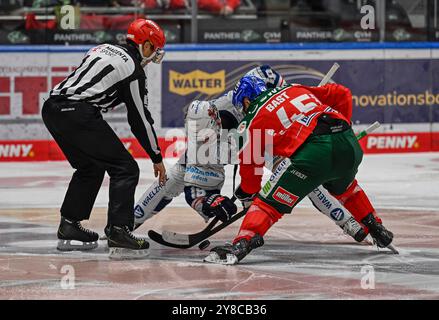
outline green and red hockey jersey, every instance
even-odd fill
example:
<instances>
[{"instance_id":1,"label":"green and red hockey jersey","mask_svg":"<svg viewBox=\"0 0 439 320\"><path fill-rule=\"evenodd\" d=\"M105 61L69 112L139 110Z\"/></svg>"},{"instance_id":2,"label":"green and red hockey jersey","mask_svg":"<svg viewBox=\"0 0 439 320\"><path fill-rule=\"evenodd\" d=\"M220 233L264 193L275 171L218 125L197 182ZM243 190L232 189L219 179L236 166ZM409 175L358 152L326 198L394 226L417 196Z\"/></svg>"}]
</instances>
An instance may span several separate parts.
<instances>
[{"instance_id":1,"label":"green and red hockey jersey","mask_svg":"<svg viewBox=\"0 0 439 320\"><path fill-rule=\"evenodd\" d=\"M241 184L243 191L252 194L260 191L264 165L265 161L264 157L265 153L275 156L291 157L312 133L317 123L318 118L323 114L328 114L332 117L350 122L352 114L352 96L350 90L343 86L336 84L330 84L320 87L310 87L299 85L294 85L268 90L256 98L249 107L246 115L237 128L238 138Z\"/></svg>"}]
</instances>

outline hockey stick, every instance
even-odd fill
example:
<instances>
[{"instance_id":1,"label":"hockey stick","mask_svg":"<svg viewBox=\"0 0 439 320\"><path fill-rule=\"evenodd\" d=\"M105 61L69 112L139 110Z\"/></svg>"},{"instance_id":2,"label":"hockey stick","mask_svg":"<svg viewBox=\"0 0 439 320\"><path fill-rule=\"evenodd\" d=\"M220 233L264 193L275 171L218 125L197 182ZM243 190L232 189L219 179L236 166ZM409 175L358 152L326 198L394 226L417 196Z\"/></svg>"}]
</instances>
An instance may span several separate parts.
<instances>
[{"instance_id":1,"label":"hockey stick","mask_svg":"<svg viewBox=\"0 0 439 320\"><path fill-rule=\"evenodd\" d=\"M337 63L334 63L330 70L328 72L321 81L318 86L319 87L326 85L336 72L339 68L341 66Z\"/></svg>"},{"instance_id":2,"label":"hockey stick","mask_svg":"<svg viewBox=\"0 0 439 320\"><path fill-rule=\"evenodd\" d=\"M245 215L247 210L243 210L232 217L232 219L215 227L215 226L219 220L216 216L210 224L206 228L199 232L194 234L181 234L164 230L161 235L151 229L148 234L151 239L163 245L178 248L189 248L207 239L214 234L220 231ZM334 63L334 64L322 80L318 86L322 86L326 85L340 67L338 63ZM356 135L357 139L360 140L375 130L380 127L380 123L377 121ZM233 190L235 190L235 179L237 171L237 166L235 164L233 178ZM395 254L399 253L391 244L387 248ZM232 201L236 200L236 196L232 196Z\"/></svg>"},{"instance_id":3,"label":"hockey stick","mask_svg":"<svg viewBox=\"0 0 439 320\"><path fill-rule=\"evenodd\" d=\"M165 230L160 234L151 229L148 233L150 239L160 244L171 247L184 249L193 247L195 245L207 239L214 234L220 231L245 215L248 210L245 209L235 215L229 220L215 227L219 220L216 216L206 228L199 232L194 234L182 234ZM356 138L360 140L380 126L380 122L376 122L359 133ZM331 78L339 68L339 66L336 62L322 80L319 86L325 85ZM237 166L235 164L233 179L233 185L235 185L235 179L237 170ZM396 253L397 251L393 249L389 245L389 249ZM232 201L236 200L236 196L232 196Z\"/></svg>"},{"instance_id":4,"label":"hockey stick","mask_svg":"<svg viewBox=\"0 0 439 320\"><path fill-rule=\"evenodd\" d=\"M218 232L242 217L246 214L247 209L245 209L240 212L234 215L230 220L226 221L215 227L219 221L218 217L216 217L201 231L197 233L193 234L182 234L165 230L163 230L161 234L153 230L148 230L148 235L150 239L160 244L171 247L184 249L192 247L197 244L207 239L214 234ZM235 190L235 182L237 173L238 165L235 164L233 174L233 190ZM232 202L235 202L237 198L233 195L231 199Z\"/></svg>"},{"instance_id":5,"label":"hockey stick","mask_svg":"<svg viewBox=\"0 0 439 320\"><path fill-rule=\"evenodd\" d=\"M219 220L216 216L206 228L199 232L194 234L182 234L175 232L164 230L161 234L153 230L149 230L148 235L150 239L162 245L170 247L185 249L190 248L207 239L224 228L238 220L246 214L247 209L245 209L231 217L231 219L216 226ZM357 139L360 140L379 127L380 123L377 121L364 130L358 133ZM389 246L388 248L395 253L397 251ZM235 201L237 197L233 196L231 200Z\"/></svg>"},{"instance_id":6,"label":"hockey stick","mask_svg":"<svg viewBox=\"0 0 439 320\"><path fill-rule=\"evenodd\" d=\"M360 131L356 136L357 140L361 140L362 139L369 134L374 131L382 125L377 121L375 122L364 130Z\"/></svg>"},{"instance_id":7,"label":"hockey stick","mask_svg":"<svg viewBox=\"0 0 439 320\"><path fill-rule=\"evenodd\" d=\"M212 220L206 228L199 232L194 234L181 234L164 230L161 235L153 230L149 230L148 235L150 239L160 244L171 247L185 249L190 248L203 241L210 237L241 218L246 214L247 210L246 208L240 212L234 215L231 219L227 221L222 223L215 227L216 223L220 220L216 217Z\"/></svg>"}]
</instances>

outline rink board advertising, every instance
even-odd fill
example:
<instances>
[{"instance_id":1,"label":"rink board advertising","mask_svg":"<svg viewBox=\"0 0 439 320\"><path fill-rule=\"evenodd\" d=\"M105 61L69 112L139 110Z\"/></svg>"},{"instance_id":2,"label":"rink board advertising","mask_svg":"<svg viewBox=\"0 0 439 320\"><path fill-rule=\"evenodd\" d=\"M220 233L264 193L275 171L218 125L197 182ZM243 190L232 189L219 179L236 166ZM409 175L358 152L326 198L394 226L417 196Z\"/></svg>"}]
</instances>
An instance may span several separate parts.
<instances>
[{"instance_id":1,"label":"rink board advertising","mask_svg":"<svg viewBox=\"0 0 439 320\"><path fill-rule=\"evenodd\" d=\"M183 108L194 99L212 99L233 88L237 80L250 69L260 64L269 64L286 78L288 82L316 86L335 60L342 66L334 77L335 82L343 84L352 90L354 107L353 116L354 129L359 130L376 121L383 123L382 129L362 140L362 145L366 153L418 152L439 151L439 54L434 50L392 50L398 53L396 58L384 50L372 50L369 56L362 50L341 50L332 52L315 50L308 52L302 50L278 53L264 50L264 52L252 51L240 52L241 61L236 61L236 53L230 51L206 52L190 56L188 52L170 52L162 65L149 68L148 73L150 79L158 78L162 81L150 80L150 109L155 120L162 147L173 146L166 156L175 156L181 153L184 137L180 136L170 141L165 141L164 136L166 130L183 127ZM84 52L4 52L0 51L0 161L23 161L60 160L64 157L41 122L40 110L49 90L71 72L82 58ZM129 151L136 157L147 157L131 134L123 109L108 113L106 117Z\"/></svg>"}]
</instances>

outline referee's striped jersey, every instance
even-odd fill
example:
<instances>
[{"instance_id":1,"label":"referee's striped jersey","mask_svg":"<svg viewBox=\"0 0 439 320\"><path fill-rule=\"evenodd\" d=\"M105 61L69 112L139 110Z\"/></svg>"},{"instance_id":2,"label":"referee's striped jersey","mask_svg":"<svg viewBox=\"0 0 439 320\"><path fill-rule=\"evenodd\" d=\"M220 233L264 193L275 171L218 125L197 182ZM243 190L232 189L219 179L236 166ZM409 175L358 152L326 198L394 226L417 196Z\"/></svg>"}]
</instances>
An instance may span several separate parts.
<instances>
[{"instance_id":1,"label":"referee's striped jersey","mask_svg":"<svg viewBox=\"0 0 439 320\"><path fill-rule=\"evenodd\" d=\"M115 45L103 44L90 49L76 70L51 90L50 97L66 98L71 101L83 101L103 110L109 110L121 104L126 104L128 120L131 130L139 142L155 163L161 162L162 158L155 131L153 127L154 122L150 113L145 106L147 102L146 75L140 63L141 59L140 54L136 48L130 45Z\"/></svg>"}]
</instances>

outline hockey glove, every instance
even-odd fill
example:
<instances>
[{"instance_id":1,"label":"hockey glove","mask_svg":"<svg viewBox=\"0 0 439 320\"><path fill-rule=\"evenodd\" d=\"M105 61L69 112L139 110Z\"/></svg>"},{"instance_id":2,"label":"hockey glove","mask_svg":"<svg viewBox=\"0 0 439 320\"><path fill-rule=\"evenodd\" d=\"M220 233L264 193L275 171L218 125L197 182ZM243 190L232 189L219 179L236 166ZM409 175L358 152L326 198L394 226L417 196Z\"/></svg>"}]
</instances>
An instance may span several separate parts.
<instances>
[{"instance_id":1,"label":"hockey glove","mask_svg":"<svg viewBox=\"0 0 439 320\"><path fill-rule=\"evenodd\" d=\"M218 194L214 194L205 198L203 203L202 208L203 213L207 216L212 217L216 216L220 220L224 222L230 219L237 211L237 207L228 197Z\"/></svg>"}]
</instances>

